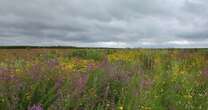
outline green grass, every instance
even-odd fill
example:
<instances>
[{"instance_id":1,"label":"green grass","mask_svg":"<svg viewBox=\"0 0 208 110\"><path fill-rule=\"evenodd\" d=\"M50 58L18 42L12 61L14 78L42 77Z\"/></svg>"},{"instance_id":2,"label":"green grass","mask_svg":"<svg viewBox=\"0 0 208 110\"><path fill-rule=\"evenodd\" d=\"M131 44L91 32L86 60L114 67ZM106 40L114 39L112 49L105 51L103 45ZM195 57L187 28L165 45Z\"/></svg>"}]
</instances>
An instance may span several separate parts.
<instances>
[{"instance_id":1,"label":"green grass","mask_svg":"<svg viewBox=\"0 0 208 110\"><path fill-rule=\"evenodd\" d=\"M207 49L136 49L54 49L18 49L20 50L13 49L9 50L5 49L0 49L0 110L29 110L34 106L40 105L45 110L207 110L208 108L208 56ZM82 71L77 68L72 68L68 69L64 66L72 66L77 65L82 66ZM113 61L111 57L116 58L117 59ZM83 60L85 63L81 64L79 63Z\"/></svg>"}]
</instances>

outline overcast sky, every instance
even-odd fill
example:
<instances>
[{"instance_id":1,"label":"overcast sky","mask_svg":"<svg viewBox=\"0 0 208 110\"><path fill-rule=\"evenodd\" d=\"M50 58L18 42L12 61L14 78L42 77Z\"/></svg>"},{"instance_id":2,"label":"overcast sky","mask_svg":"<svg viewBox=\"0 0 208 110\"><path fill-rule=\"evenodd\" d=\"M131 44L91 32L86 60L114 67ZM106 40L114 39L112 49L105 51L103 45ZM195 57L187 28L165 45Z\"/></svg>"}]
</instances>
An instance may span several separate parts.
<instances>
[{"instance_id":1,"label":"overcast sky","mask_svg":"<svg viewBox=\"0 0 208 110\"><path fill-rule=\"evenodd\" d=\"M208 0L0 0L0 45L58 45L98 47L208 47Z\"/></svg>"}]
</instances>

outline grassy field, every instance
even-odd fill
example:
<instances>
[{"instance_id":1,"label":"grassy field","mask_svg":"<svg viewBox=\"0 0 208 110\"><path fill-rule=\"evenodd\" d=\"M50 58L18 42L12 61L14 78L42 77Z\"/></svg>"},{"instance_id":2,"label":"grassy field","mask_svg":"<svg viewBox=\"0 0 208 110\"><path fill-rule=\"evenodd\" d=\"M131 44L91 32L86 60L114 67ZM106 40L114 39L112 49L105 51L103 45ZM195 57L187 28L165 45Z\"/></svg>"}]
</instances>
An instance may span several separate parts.
<instances>
[{"instance_id":1,"label":"grassy field","mask_svg":"<svg viewBox=\"0 0 208 110\"><path fill-rule=\"evenodd\" d=\"M1 48L0 51L0 110L208 110L208 49L84 49L69 48L57 49L43 48L11 49Z\"/></svg>"}]
</instances>

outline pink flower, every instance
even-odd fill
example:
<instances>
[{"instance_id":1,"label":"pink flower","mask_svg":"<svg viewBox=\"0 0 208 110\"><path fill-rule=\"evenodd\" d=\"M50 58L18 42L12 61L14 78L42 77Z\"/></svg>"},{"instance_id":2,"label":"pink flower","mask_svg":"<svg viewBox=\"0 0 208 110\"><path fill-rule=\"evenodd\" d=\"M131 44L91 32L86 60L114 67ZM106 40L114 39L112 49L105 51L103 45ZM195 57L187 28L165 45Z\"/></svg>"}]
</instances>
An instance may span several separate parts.
<instances>
[{"instance_id":1,"label":"pink flower","mask_svg":"<svg viewBox=\"0 0 208 110\"><path fill-rule=\"evenodd\" d=\"M208 68L206 68L202 70L202 75L208 78Z\"/></svg>"},{"instance_id":2,"label":"pink flower","mask_svg":"<svg viewBox=\"0 0 208 110\"><path fill-rule=\"evenodd\" d=\"M40 104L36 104L38 105L34 105L31 107L27 109L29 110L44 110Z\"/></svg>"},{"instance_id":3,"label":"pink flower","mask_svg":"<svg viewBox=\"0 0 208 110\"><path fill-rule=\"evenodd\" d=\"M80 76L80 77L76 82L77 89L81 91L82 90L83 90L86 84L87 80L87 75L84 75Z\"/></svg>"}]
</instances>

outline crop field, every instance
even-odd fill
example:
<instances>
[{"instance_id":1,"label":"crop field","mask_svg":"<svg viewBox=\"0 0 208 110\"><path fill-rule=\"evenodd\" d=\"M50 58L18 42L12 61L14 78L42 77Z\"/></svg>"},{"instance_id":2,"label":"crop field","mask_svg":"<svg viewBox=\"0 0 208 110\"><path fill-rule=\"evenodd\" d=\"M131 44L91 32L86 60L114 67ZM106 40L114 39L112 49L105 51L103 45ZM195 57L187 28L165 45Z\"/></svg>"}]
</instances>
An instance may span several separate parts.
<instances>
[{"instance_id":1,"label":"crop field","mask_svg":"<svg viewBox=\"0 0 208 110\"><path fill-rule=\"evenodd\" d=\"M27 48L25 49L0 49L0 110L208 110L208 49L95 49L85 48L87 49L65 48L61 49L51 48Z\"/></svg>"}]
</instances>

